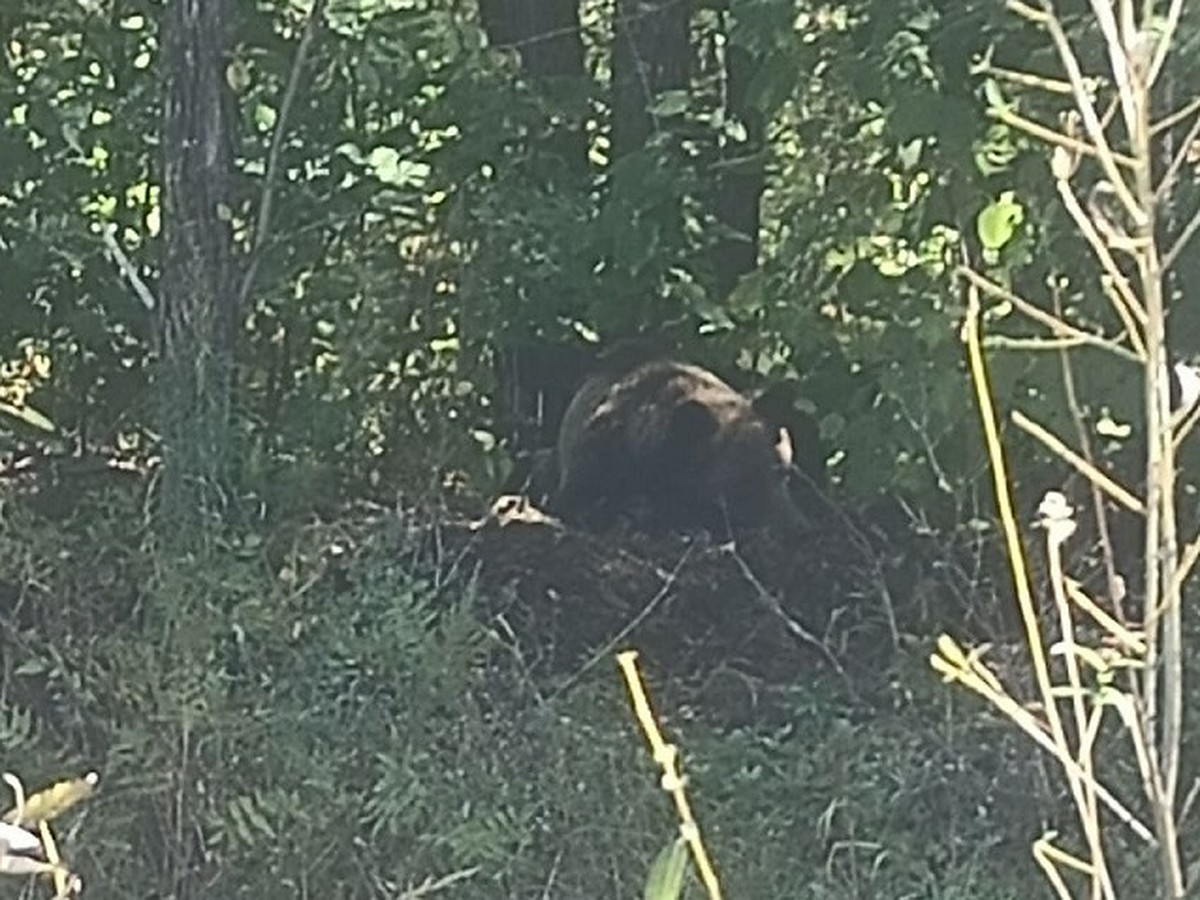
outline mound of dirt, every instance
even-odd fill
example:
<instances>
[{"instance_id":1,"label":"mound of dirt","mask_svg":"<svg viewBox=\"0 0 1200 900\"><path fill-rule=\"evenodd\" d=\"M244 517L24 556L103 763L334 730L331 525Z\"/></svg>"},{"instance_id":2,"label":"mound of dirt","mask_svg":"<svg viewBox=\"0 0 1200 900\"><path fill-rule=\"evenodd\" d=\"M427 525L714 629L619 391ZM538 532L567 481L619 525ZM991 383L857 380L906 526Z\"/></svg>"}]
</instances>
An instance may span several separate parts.
<instances>
[{"instance_id":1,"label":"mound of dirt","mask_svg":"<svg viewBox=\"0 0 1200 900\"><path fill-rule=\"evenodd\" d=\"M767 531L747 532L722 542L705 533L650 535L625 526L599 535L569 528L518 496L498 499L488 519L458 528L443 526L443 539L477 561L480 583L498 627L515 639L536 671L574 678L623 649L636 648L648 664L666 676L696 684L725 685L736 695L802 682L806 673L823 670L851 680L854 673L877 665L894 647L895 633L871 547L850 523L811 532L800 542L786 545Z\"/></svg>"}]
</instances>

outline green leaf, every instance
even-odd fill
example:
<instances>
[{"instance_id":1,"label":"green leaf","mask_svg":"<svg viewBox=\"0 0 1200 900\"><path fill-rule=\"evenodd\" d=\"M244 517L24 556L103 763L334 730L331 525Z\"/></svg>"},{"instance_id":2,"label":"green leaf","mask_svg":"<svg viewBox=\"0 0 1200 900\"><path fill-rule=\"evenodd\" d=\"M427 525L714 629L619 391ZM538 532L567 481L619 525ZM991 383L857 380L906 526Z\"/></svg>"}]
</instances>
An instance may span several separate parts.
<instances>
[{"instance_id":1,"label":"green leaf","mask_svg":"<svg viewBox=\"0 0 1200 900\"><path fill-rule=\"evenodd\" d=\"M689 110L690 100L690 92L683 90L674 90L661 93L650 109L650 113L657 117L667 117L681 115Z\"/></svg>"},{"instance_id":2,"label":"green leaf","mask_svg":"<svg viewBox=\"0 0 1200 900\"><path fill-rule=\"evenodd\" d=\"M1005 99L998 83L995 79L987 79L984 83L984 93L990 107L997 109L1008 109L1012 107L1011 103Z\"/></svg>"},{"instance_id":3,"label":"green leaf","mask_svg":"<svg viewBox=\"0 0 1200 900\"><path fill-rule=\"evenodd\" d=\"M52 421L43 414L29 406L14 406L0 401L0 411L42 430L51 433L55 432L55 427Z\"/></svg>"},{"instance_id":4,"label":"green leaf","mask_svg":"<svg viewBox=\"0 0 1200 900\"><path fill-rule=\"evenodd\" d=\"M978 236L985 249L996 251L1003 248L1012 238L1023 220L1024 212L1023 206L1015 200L1014 192L1009 191L1003 193L998 199L979 212L976 223Z\"/></svg>"},{"instance_id":5,"label":"green leaf","mask_svg":"<svg viewBox=\"0 0 1200 900\"><path fill-rule=\"evenodd\" d=\"M645 900L677 900L682 894L688 859L686 843L681 836L660 851L650 869L643 894Z\"/></svg>"}]
</instances>

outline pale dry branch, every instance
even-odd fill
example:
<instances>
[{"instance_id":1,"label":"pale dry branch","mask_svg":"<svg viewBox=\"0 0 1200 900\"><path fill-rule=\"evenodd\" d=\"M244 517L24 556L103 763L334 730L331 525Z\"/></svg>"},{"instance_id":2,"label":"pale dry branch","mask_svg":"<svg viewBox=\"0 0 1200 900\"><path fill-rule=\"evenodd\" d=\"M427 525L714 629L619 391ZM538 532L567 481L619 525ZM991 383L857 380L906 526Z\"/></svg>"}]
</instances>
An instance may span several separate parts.
<instances>
[{"instance_id":1,"label":"pale dry branch","mask_svg":"<svg viewBox=\"0 0 1200 900\"><path fill-rule=\"evenodd\" d=\"M395 900L417 900L431 896L452 886L473 877L478 873L479 867L475 866L447 874L439 878L428 877L421 885L407 890L398 896Z\"/></svg>"},{"instance_id":2,"label":"pale dry branch","mask_svg":"<svg viewBox=\"0 0 1200 900\"><path fill-rule=\"evenodd\" d=\"M1123 592L1123 584L1119 579L1103 493L1096 484L1089 482L1089 493L1092 503L1092 512L1100 542L1109 598L1115 609ZM1095 467L1095 456L1091 446L1090 430L1077 395L1074 372L1070 354L1064 349L1060 354L1060 367L1067 406L1076 429L1077 439L1084 459ZM1061 294L1056 282L1053 289L1054 312L1060 319L1063 314Z\"/></svg>"},{"instance_id":3,"label":"pale dry branch","mask_svg":"<svg viewBox=\"0 0 1200 900\"><path fill-rule=\"evenodd\" d=\"M1024 18L1045 28L1054 43L1073 89L1075 101L1090 140L1097 150L1097 159L1109 181L1113 184L1116 195L1132 220L1140 227L1145 224L1146 217L1123 178L1091 98L1086 89L1086 81L1064 29L1053 13L1051 5L1047 0L1041 0L1039 10L1020 0L1007 0L1006 7Z\"/></svg>"},{"instance_id":4,"label":"pale dry branch","mask_svg":"<svg viewBox=\"0 0 1200 900\"><path fill-rule=\"evenodd\" d=\"M1065 588L1066 579L1062 567L1061 546L1066 537L1075 527L1073 520L1053 522L1045 519L1051 590L1058 616L1068 689L1075 725L1077 744L1076 758L1082 774L1074 794L1079 819L1088 845L1091 858L1089 868L1093 883L1099 886L1106 900L1113 898L1114 893L1103 850L1092 761L1090 734L1094 736L1094 729L1090 727L1084 700L1085 693L1076 651L1073 616Z\"/></svg>"},{"instance_id":5,"label":"pale dry branch","mask_svg":"<svg viewBox=\"0 0 1200 900\"><path fill-rule=\"evenodd\" d=\"M1200 537L1196 537L1185 546L1173 575L1173 581L1168 592L1168 596L1176 596L1180 594L1184 584L1191 574L1200 556Z\"/></svg>"},{"instance_id":6,"label":"pale dry branch","mask_svg":"<svg viewBox=\"0 0 1200 900\"><path fill-rule=\"evenodd\" d=\"M992 334L983 339L983 347L1011 351L1050 352L1061 352L1084 346L1088 343L1076 337L1047 338L1031 337L1016 337L1000 334Z\"/></svg>"},{"instance_id":7,"label":"pale dry branch","mask_svg":"<svg viewBox=\"0 0 1200 900\"><path fill-rule=\"evenodd\" d=\"M1175 112L1168 114L1162 119L1152 125L1150 130L1152 136L1157 136L1161 131L1169 129L1185 119L1200 111L1200 97L1191 101Z\"/></svg>"},{"instance_id":8,"label":"pale dry branch","mask_svg":"<svg viewBox=\"0 0 1200 900\"><path fill-rule=\"evenodd\" d=\"M1127 131L1133 133L1139 118L1137 105L1132 86L1129 63L1123 41L1119 32L1111 0L1091 0L1091 6L1102 33L1108 54L1111 69L1118 93Z\"/></svg>"},{"instance_id":9,"label":"pale dry branch","mask_svg":"<svg viewBox=\"0 0 1200 900\"><path fill-rule=\"evenodd\" d=\"M1057 867L1059 860L1055 854L1062 854L1049 841L1056 835L1052 833L1041 838L1033 844L1032 851L1034 858L1053 888L1059 900L1072 900L1070 892Z\"/></svg>"},{"instance_id":10,"label":"pale dry branch","mask_svg":"<svg viewBox=\"0 0 1200 900\"><path fill-rule=\"evenodd\" d=\"M1105 291L1126 329L1138 362L1144 362L1147 354L1141 331L1147 321L1147 315L1132 286L1114 259L1107 245L1075 194L1069 182L1056 178L1056 184L1060 197L1072 219L1083 234L1108 277L1113 291ZM1134 325L1132 320L1136 320L1138 327Z\"/></svg>"},{"instance_id":11,"label":"pale dry branch","mask_svg":"<svg viewBox=\"0 0 1200 900\"><path fill-rule=\"evenodd\" d=\"M1173 444L1177 451L1200 420L1200 403L1193 407L1174 428Z\"/></svg>"},{"instance_id":12,"label":"pale dry branch","mask_svg":"<svg viewBox=\"0 0 1200 900\"><path fill-rule=\"evenodd\" d=\"M101 227L100 233L103 241L110 254L123 274L129 281L136 295L147 312L152 312L160 306L157 299L140 275L136 268L116 239L115 235L116 229L116 224L109 224Z\"/></svg>"},{"instance_id":13,"label":"pale dry branch","mask_svg":"<svg viewBox=\"0 0 1200 900\"><path fill-rule=\"evenodd\" d=\"M1200 113L1198 113L1179 145L1178 149L1172 158L1155 191L1155 202L1164 202L1174 185L1179 173L1188 160L1191 147L1200 135ZM1200 105L1200 98L1195 102Z\"/></svg>"},{"instance_id":14,"label":"pale dry branch","mask_svg":"<svg viewBox=\"0 0 1200 900\"><path fill-rule=\"evenodd\" d=\"M1084 331L1066 322L995 282L983 276L966 266L959 266L958 273L969 281L973 287L996 299L1009 303L1023 314L1051 330L1056 336L1078 340L1082 344L1100 348L1135 362L1141 362L1137 355L1114 340Z\"/></svg>"},{"instance_id":15,"label":"pale dry branch","mask_svg":"<svg viewBox=\"0 0 1200 900\"><path fill-rule=\"evenodd\" d=\"M1196 209L1192 216L1164 257L1162 263L1162 270L1164 274L1171 270L1184 248L1200 228L1200 209Z\"/></svg>"},{"instance_id":16,"label":"pale dry branch","mask_svg":"<svg viewBox=\"0 0 1200 900\"><path fill-rule=\"evenodd\" d=\"M1025 87L1043 90L1052 93L1069 95L1073 92L1070 83L1064 80L1022 71L1009 69L992 64L990 60L972 68L972 74L984 74Z\"/></svg>"},{"instance_id":17,"label":"pale dry branch","mask_svg":"<svg viewBox=\"0 0 1200 900\"><path fill-rule=\"evenodd\" d=\"M1068 578L1065 583L1065 588L1073 603L1086 613L1115 640L1129 651L1139 655L1145 655L1146 645L1143 637L1119 622L1083 591L1079 582Z\"/></svg>"},{"instance_id":18,"label":"pale dry branch","mask_svg":"<svg viewBox=\"0 0 1200 900\"><path fill-rule=\"evenodd\" d=\"M1073 781L1086 781L1102 803L1141 840L1153 846L1155 839L1149 828L1102 783L1086 773L1074 758L1065 742L1061 746L1057 744L1046 723L1037 717L1024 705L1008 694L995 677L978 658L969 660L960 652L960 660L945 653L943 640L938 641L938 651L930 657L931 666L948 681L957 681L985 698L1039 746L1051 754ZM1053 708L1042 705L1043 712ZM987 678L982 677L981 672L987 672Z\"/></svg>"},{"instance_id":19,"label":"pale dry branch","mask_svg":"<svg viewBox=\"0 0 1200 900\"><path fill-rule=\"evenodd\" d=\"M676 746L665 742L649 702L636 661L637 651L624 651L616 656L628 690L635 715L651 747L653 758L662 770L661 785L673 798L679 823L680 835L689 846L699 879L704 886L711 900L721 900L722 894L720 884L686 794L685 782L679 770L679 752Z\"/></svg>"},{"instance_id":20,"label":"pale dry branch","mask_svg":"<svg viewBox=\"0 0 1200 900\"><path fill-rule=\"evenodd\" d=\"M1086 156L1097 157L1100 152L1095 145L1062 133L1050 127L1016 113L1008 109L996 107L988 110L988 114L999 121L1043 141ZM1125 154L1114 153L1113 158L1119 164L1128 168L1136 167L1136 160Z\"/></svg>"},{"instance_id":21,"label":"pale dry branch","mask_svg":"<svg viewBox=\"0 0 1200 900\"><path fill-rule=\"evenodd\" d=\"M1155 83L1161 71L1177 30L1181 15L1183 6L1182 0L1172 0L1162 31L1155 49L1154 57L1149 67L1145 80L1145 86L1147 90ZM1149 26L1151 24L1148 20L1145 24Z\"/></svg>"},{"instance_id":22,"label":"pale dry branch","mask_svg":"<svg viewBox=\"0 0 1200 900\"><path fill-rule=\"evenodd\" d=\"M1063 441L1019 411L1013 411L1012 418L1015 424L1040 442L1070 465L1114 500L1131 511L1144 516L1146 511L1145 504L1128 490L1066 445Z\"/></svg>"}]
</instances>

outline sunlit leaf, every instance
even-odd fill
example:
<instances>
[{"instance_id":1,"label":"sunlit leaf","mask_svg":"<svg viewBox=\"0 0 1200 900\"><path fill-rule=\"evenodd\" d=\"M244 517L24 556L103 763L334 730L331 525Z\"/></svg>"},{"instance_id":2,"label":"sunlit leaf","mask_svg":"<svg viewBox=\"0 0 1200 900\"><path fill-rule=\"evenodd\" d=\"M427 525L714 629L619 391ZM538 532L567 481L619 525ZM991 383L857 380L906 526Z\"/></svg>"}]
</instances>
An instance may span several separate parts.
<instances>
[{"instance_id":1,"label":"sunlit leaf","mask_svg":"<svg viewBox=\"0 0 1200 900\"><path fill-rule=\"evenodd\" d=\"M649 871L643 894L645 900L676 900L682 895L688 860L688 850L686 842L680 837L662 849L656 857Z\"/></svg>"}]
</instances>

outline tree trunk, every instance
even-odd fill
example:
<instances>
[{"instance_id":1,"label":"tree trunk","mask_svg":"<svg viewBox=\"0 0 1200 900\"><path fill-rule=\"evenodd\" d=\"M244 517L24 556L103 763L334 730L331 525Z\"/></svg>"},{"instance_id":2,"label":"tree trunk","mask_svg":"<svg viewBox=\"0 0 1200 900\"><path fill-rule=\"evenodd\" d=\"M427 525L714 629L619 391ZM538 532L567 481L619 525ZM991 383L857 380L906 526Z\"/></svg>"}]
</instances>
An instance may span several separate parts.
<instances>
[{"instance_id":1,"label":"tree trunk","mask_svg":"<svg viewBox=\"0 0 1200 900\"><path fill-rule=\"evenodd\" d=\"M233 111L226 85L228 14L225 0L175 0L167 5L163 27L163 68L167 83L162 139L163 157L163 216L165 249L158 326L160 365L156 381L164 450L159 512L159 535L183 548L195 547L223 505L230 458L230 403L237 316L230 264L230 190L232 174Z\"/></svg>"},{"instance_id":2,"label":"tree trunk","mask_svg":"<svg viewBox=\"0 0 1200 900\"><path fill-rule=\"evenodd\" d=\"M729 120L739 122L745 127L745 139L739 142L725 135L720 146L721 167L713 211L719 222L737 234L719 239L715 254L715 272L718 297L726 297L742 276L754 270L758 264L761 197L765 186L763 152L766 127L761 112L748 101L747 88L754 73L754 61L744 48L730 45L725 57L726 115Z\"/></svg>"},{"instance_id":3,"label":"tree trunk","mask_svg":"<svg viewBox=\"0 0 1200 900\"><path fill-rule=\"evenodd\" d=\"M671 90L688 89L692 63L690 28L692 5L688 0L617 0L612 57L612 159L617 159L643 146L653 130L654 123L650 110L660 93Z\"/></svg>"},{"instance_id":4,"label":"tree trunk","mask_svg":"<svg viewBox=\"0 0 1200 900\"><path fill-rule=\"evenodd\" d=\"M585 109L572 109L572 97L582 96L582 91L575 90L587 82L578 0L479 0L480 20L493 46L515 49L520 56L523 73L545 98L551 107L561 107L563 121L553 122L543 142L545 149L562 161L566 172L575 175L585 175L587 170L587 138L583 125Z\"/></svg>"},{"instance_id":5,"label":"tree trunk","mask_svg":"<svg viewBox=\"0 0 1200 900\"><path fill-rule=\"evenodd\" d=\"M537 166L538 174L550 184L582 182L588 177L587 135L584 126L586 110L581 103L589 84L584 55L578 0L479 0L480 21L492 45L518 51L524 76L540 95L551 112L551 121L533 148L536 160L548 156L550 165ZM557 336L508 333L499 348L497 373L508 438L516 448L544 447L553 444L559 417L571 397L571 388L579 374L579 359ZM524 317L525 322L537 320L532 315Z\"/></svg>"}]
</instances>

